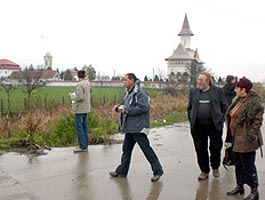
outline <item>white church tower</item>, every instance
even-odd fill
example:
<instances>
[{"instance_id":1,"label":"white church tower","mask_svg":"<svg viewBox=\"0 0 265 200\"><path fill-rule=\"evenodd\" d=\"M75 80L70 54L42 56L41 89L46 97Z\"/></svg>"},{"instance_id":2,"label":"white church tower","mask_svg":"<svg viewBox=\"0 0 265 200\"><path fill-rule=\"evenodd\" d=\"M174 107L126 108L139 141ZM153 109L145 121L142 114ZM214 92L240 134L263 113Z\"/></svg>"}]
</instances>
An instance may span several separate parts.
<instances>
[{"instance_id":1,"label":"white church tower","mask_svg":"<svg viewBox=\"0 0 265 200\"><path fill-rule=\"evenodd\" d=\"M190 50L191 46L191 36L193 36L194 35L191 30L189 24L187 16L187 14L185 14L185 16L182 28L179 34L177 35L182 37L180 42L184 47L185 48L187 49L188 47Z\"/></svg>"},{"instance_id":2,"label":"white church tower","mask_svg":"<svg viewBox=\"0 0 265 200\"><path fill-rule=\"evenodd\" d=\"M165 59L168 63L168 76L170 80L176 80L189 81L190 79L191 69L191 65L203 65L204 63L199 59L198 50L192 50L191 47L191 37L194 36L194 35L190 28L188 20L187 14L185 14L184 20L181 31L179 32L178 36L180 36L180 42L177 48L178 49L173 50L173 54L169 57Z\"/></svg>"},{"instance_id":3,"label":"white church tower","mask_svg":"<svg viewBox=\"0 0 265 200\"><path fill-rule=\"evenodd\" d=\"M46 55L44 57L44 70L51 69L52 69L52 60L53 58L50 53L46 53Z\"/></svg>"}]
</instances>

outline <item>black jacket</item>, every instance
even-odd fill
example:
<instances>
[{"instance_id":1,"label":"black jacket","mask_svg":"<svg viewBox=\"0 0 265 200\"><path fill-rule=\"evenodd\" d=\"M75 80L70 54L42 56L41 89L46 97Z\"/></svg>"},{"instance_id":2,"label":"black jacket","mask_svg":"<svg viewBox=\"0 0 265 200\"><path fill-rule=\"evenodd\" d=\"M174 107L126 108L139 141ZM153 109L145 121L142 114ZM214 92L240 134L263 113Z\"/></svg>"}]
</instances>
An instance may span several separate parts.
<instances>
[{"instance_id":1,"label":"black jacket","mask_svg":"<svg viewBox=\"0 0 265 200\"><path fill-rule=\"evenodd\" d=\"M227 109L227 104L224 93L223 89L212 85L210 87L210 104L211 116L216 129L221 130L223 127L225 113ZM194 88L190 90L189 100L187 110L188 118L190 122L191 129L193 129L194 128L198 112L199 106L199 102L200 92L201 92L198 88Z\"/></svg>"},{"instance_id":2,"label":"black jacket","mask_svg":"<svg viewBox=\"0 0 265 200\"><path fill-rule=\"evenodd\" d=\"M232 83L229 83L225 84L223 88L227 102L228 106L229 105L231 104L233 99L236 95L235 90L234 92L235 88L235 85Z\"/></svg>"}]
</instances>

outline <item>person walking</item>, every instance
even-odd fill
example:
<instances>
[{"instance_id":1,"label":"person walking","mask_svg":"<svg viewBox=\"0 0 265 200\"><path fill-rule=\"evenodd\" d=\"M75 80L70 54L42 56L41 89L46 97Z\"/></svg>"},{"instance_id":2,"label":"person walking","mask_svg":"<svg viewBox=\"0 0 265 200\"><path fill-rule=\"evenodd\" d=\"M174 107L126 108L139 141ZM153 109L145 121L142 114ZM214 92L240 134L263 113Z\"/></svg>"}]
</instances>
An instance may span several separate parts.
<instances>
[{"instance_id":1,"label":"person walking","mask_svg":"<svg viewBox=\"0 0 265 200\"><path fill-rule=\"evenodd\" d=\"M109 173L111 177L127 177L128 172L131 159L131 155L134 147L136 143L139 145L149 163L150 163L153 173L151 180L153 182L157 182L164 173L160 162L157 156L152 148L148 139L147 134L149 130L150 118L150 107L149 102L150 100L148 95L140 86L140 82L138 78L133 73L129 73L125 75L123 82L124 86L128 89L121 103L121 104L113 106L113 112L119 112L121 113L119 125L120 130L124 132L125 136L122 148L122 152L121 161L120 165L116 169L116 170Z\"/></svg>"},{"instance_id":2,"label":"person walking","mask_svg":"<svg viewBox=\"0 0 265 200\"><path fill-rule=\"evenodd\" d=\"M191 133L193 140L197 157L197 161L201 172L197 179L200 181L208 179L210 168L210 164L213 170L213 176L217 178L220 176L219 170L221 159L221 151L223 143L222 138L224 120L224 116L227 109L227 104L225 99L224 92L221 88L214 86L211 81L211 75L206 72L201 72L197 79L197 87L190 90L189 99L187 110L188 117L190 124ZM210 140L210 160L208 153L208 136Z\"/></svg>"},{"instance_id":3,"label":"person walking","mask_svg":"<svg viewBox=\"0 0 265 200\"><path fill-rule=\"evenodd\" d=\"M74 149L75 154L76 153L81 152L86 152L88 147L89 140L88 135L89 130L88 129L88 113L90 112L91 108L91 87L87 76L85 70L81 70L77 72L80 82L76 85L76 89L74 93L69 93L70 98L71 96L72 104L72 112L75 113L75 128L78 140L79 146Z\"/></svg>"},{"instance_id":4,"label":"person walking","mask_svg":"<svg viewBox=\"0 0 265 200\"><path fill-rule=\"evenodd\" d=\"M233 99L236 95L235 90L235 77L231 75L228 75L226 78L226 83L223 88L225 95L228 106L229 105L231 104Z\"/></svg>"},{"instance_id":5,"label":"person walking","mask_svg":"<svg viewBox=\"0 0 265 200\"><path fill-rule=\"evenodd\" d=\"M256 154L256 150L263 145L263 139L261 133L261 129L263 118L264 109L262 105L262 98L256 93L251 89L253 85L251 81L243 76L236 84L236 98L228 109L226 115L227 130L226 143L232 143L233 157L235 165L235 174L237 186L232 190L226 193L230 196L241 194L242 196L244 193L244 184L247 184L251 189L250 194L243 200L255 200L259 199L258 186L258 176L256 167L255 162Z\"/></svg>"}]
</instances>

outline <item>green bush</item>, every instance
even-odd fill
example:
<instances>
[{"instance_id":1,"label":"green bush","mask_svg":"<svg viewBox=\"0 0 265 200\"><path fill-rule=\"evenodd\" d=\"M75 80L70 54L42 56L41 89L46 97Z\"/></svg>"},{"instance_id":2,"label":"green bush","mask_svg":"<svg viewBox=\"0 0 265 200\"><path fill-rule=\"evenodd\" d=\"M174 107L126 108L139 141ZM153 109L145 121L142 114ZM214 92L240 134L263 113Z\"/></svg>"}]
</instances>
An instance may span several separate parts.
<instances>
[{"instance_id":1,"label":"green bush","mask_svg":"<svg viewBox=\"0 0 265 200\"><path fill-rule=\"evenodd\" d=\"M44 139L47 145L52 146L69 146L76 145L77 143L77 138L75 130L75 118L73 113L69 114L71 115L66 116L59 121L55 126L54 130L50 131L51 132L44 135ZM89 134L93 134L99 135L105 132L107 131L105 130L106 126L100 125L98 118L98 117L90 113L88 117L88 124Z\"/></svg>"},{"instance_id":2,"label":"green bush","mask_svg":"<svg viewBox=\"0 0 265 200\"><path fill-rule=\"evenodd\" d=\"M98 127L99 123L99 120L97 116L90 113L88 115L88 121L89 129L91 129L97 127Z\"/></svg>"},{"instance_id":3,"label":"green bush","mask_svg":"<svg viewBox=\"0 0 265 200\"><path fill-rule=\"evenodd\" d=\"M20 139L16 138L11 138L7 139L0 139L0 149L9 149L11 144L16 142Z\"/></svg>"},{"instance_id":4,"label":"green bush","mask_svg":"<svg viewBox=\"0 0 265 200\"><path fill-rule=\"evenodd\" d=\"M67 146L76 143L75 123L74 120L74 114L71 113L70 115L66 116L59 121L55 126L55 129L53 133L47 134L47 141L51 142L50 143L49 145L56 146Z\"/></svg>"}]
</instances>

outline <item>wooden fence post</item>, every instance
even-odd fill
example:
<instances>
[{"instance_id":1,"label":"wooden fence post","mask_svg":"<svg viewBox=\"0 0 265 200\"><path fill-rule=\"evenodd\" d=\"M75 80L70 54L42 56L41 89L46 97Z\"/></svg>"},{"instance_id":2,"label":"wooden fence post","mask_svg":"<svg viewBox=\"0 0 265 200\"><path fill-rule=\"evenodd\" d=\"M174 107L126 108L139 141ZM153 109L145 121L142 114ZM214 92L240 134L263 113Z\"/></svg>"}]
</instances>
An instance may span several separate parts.
<instances>
[{"instance_id":1,"label":"wooden fence post","mask_svg":"<svg viewBox=\"0 0 265 200\"><path fill-rule=\"evenodd\" d=\"M3 116L4 112L3 103L3 99L1 99L1 113Z\"/></svg>"},{"instance_id":2,"label":"wooden fence post","mask_svg":"<svg viewBox=\"0 0 265 200\"><path fill-rule=\"evenodd\" d=\"M24 109L26 112L27 108L27 100L28 99L24 98Z\"/></svg>"},{"instance_id":3,"label":"wooden fence post","mask_svg":"<svg viewBox=\"0 0 265 200\"><path fill-rule=\"evenodd\" d=\"M48 107L47 98L45 95L44 102L45 108L47 111Z\"/></svg>"}]
</instances>

